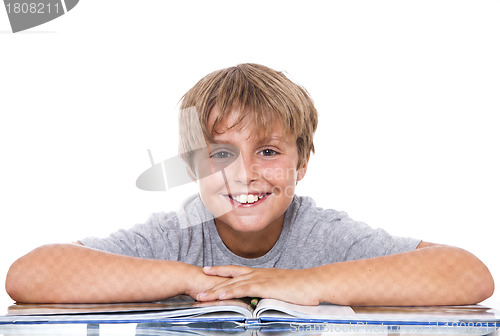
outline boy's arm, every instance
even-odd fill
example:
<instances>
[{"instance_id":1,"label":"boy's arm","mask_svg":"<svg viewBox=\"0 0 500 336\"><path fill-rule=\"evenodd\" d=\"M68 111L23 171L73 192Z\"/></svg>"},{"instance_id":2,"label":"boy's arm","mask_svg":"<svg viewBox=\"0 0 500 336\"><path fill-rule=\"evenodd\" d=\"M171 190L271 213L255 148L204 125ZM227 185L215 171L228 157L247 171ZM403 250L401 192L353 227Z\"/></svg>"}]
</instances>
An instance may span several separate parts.
<instances>
[{"instance_id":1,"label":"boy's arm","mask_svg":"<svg viewBox=\"0 0 500 336\"><path fill-rule=\"evenodd\" d=\"M197 296L199 300L228 299L234 297L250 296L279 299L300 304L314 305L320 302L328 302L345 305L456 305L477 303L491 296L494 290L493 278L485 265L471 253L459 248L422 242L417 249L413 251L380 257L336 263L302 270L268 269L256 269L231 266L221 266L203 270L206 274L234 277Z\"/></svg>"},{"instance_id":2,"label":"boy's arm","mask_svg":"<svg viewBox=\"0 0 500 336\"><path fill-rule=\"evenodd\" d=\"M201 291L205 290L226 279L205 275L200 267L174 261L143 259L104 252L74 244L56 244L54 245L45 245L34 250L19 259L10 267L6 280L6 289L11 298L18 302L57 303L141 302L160 300L182 294L194 296Z\"/></svg>"}]
</instances>

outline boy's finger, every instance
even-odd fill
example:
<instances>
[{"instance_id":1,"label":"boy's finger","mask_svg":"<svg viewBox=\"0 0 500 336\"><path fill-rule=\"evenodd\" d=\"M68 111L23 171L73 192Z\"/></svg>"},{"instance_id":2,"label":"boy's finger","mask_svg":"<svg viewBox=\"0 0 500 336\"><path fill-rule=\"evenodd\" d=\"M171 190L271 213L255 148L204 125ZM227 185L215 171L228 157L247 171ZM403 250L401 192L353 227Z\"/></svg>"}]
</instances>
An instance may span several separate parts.
<instances>
[{"instance_id":1,"label":"boy's finger","mask_svg":"<svg viewBox=\"0 0 500 336\"><path fill-rule=\"evenodd\" d=\"M205 301L222 300L236 298L252 296L257 296L252 293L257 293L259 287L254 284L250 284L246 283L242 284L239 282L237 283L232 283L226 284L222 286L217 286L205 292L198 294L196 298L199 301Z\"/></svg>"},{"instance_id":2,"label":"boy's finger","mask_svg":"<svg viewBox=\"0 0 500 336\"><path fill-rule=\"evenodd\" d=\"M221 266L203 267L203 272L208 275L215 275L223 277L236 277L241 275L246 274L252 271L252 267L246 267L230 265L226 265L228 266Z\"/></svg>"}]
</instances>

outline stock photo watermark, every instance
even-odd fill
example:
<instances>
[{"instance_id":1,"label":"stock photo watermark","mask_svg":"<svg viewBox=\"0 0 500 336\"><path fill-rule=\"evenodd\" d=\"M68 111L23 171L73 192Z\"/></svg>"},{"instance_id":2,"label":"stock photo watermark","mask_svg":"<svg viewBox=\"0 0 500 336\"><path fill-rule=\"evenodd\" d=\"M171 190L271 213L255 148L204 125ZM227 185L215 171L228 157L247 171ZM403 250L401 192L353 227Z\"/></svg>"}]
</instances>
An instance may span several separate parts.
<instances>
[{"instance_id":1,"label":"stock photo watermark","mask_svg":"<svg viewBox=\"0 0 500 336\"><path fill-rule=\"evenodd\" d=\"M3 0L12 31L14 33L20 32L43 24L53 20L65 14L74 8L78 4L79 0Z\"/></svg>"},{"instance_id":2,"label":"stock photo watermark","mask_svg":"<svg viewBox=\"0 0 500 336\"><path fill-rule=\"evenodd\" d=\"M392 332L393 333L416 334L436 334L440 333L469 335L486 334L496 331L498 327L498 323L470 322L457 322L431 323L427 325L411 324L389 324L361 322L351 322L342 324L330 323L312 324L292 323L289 325L291 333L318 332L325 334L334 334L359 333L363 334L382 333Z\"/></svg>"}]
</instances>

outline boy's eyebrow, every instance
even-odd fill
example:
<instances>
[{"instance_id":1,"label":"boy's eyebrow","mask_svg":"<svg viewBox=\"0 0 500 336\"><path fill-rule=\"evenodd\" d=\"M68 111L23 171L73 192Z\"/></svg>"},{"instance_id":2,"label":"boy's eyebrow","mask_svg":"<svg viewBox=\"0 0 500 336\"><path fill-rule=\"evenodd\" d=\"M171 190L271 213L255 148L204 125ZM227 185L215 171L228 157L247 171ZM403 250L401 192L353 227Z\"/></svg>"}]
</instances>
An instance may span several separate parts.
<instances>
[{"instance_id":1,"label":"boy's eyebrow","mask_svg":"<svg viewBox=\"0 0 500 336\"><path fill-rule=\"evenodd\" d=\"M269 137L265 137L259 138L256 141L257 144L261 144L267 142L273 142L275 141L280 142L284 139L282 134L276 134ZM208 144L230 144L230 142L225 139L218 139L215 137L209 140L205 139Z\"/></svg>"},{"instance_id":2,"label":"boy's eyebrow","mask_svg":"<svg viewBox=\"0 0 500 336\"><path fill-rule=\"evenodd\" d=\"M265 144L267 142L280 142L283 140L283 136L281 135L274 135L274 136L258 139L257 139L256 143L259 145ZM214 138L213 140L207 141L207 144L215 144L213 145L222 144L231 144L230 141L226 141L225 139L221 139L219 140Z\"/></svg>"},{"instance_id":3,"label":"boy's eyebrow","mask_svg":"<svg viewBox=\"0 0 500 336\"><path fill-rule=\"evenodd\" d=\"M219 140L213 139L209 141L207 139L206 143L209 145L230 144L230 142L222 140Z\"/></svg>"},{"instance_id":4,"label":"boy's eyebrow","mask_svg":"<svg viewBox=\"0 0 500 336\"><path fill-rule=\"evenodd\" d=\"M272 136L260 139L256 142L259 144L262 144L268 142L285 142L288 140L288 136L285 134L277 134Z\"/></svg>"},{"instance_id":5,"label":"boy's eyebrow","mask_svg":"<svg viewBox=\"0 0 500 336\"><path fill-rule=\"evenodd\" d=\"M258 141L259 145L260 144L268 142L280 142L282 141L282 137L281 135L279 136L274 136L266 138L264 138Z\"/></svg>"}]
</instances>

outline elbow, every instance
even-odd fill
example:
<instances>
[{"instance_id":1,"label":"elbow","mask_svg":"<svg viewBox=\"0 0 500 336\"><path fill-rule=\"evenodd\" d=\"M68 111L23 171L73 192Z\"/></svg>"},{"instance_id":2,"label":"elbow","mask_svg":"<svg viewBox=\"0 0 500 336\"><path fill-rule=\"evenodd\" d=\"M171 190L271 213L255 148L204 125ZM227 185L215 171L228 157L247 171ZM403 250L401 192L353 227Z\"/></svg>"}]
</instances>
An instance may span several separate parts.
<instances>
[{"instance_id":1,"label":"elbow","mask_svg":"<svg viewBox=\"0 0 500 336\"><path fill-rule=\"evenodd\" d=\"M443 288L447 288L447 292L451 300L446 300L446 305L459 305L476 304L485 300L493 295L495 288L494 280L492 275L487 266L476 256L464 249L452 247L438 247L444 251L450 252L447 263L451 267L445 267L445 273L453 276L447 280L447 285Z\"/></svg>"},{"instance_id":2,"label":"elbow","mask_svg":"<svg viewBox=\"0 0 500 336\"><path fill-rule=\"evenodd\" d=\"M48 260L53 251L51 245L46 245L40 247L21 257L14 262L10 267L7 273L5 281L5 289L7 293L14 301L26 303L37 302L40 294L44 288L44 282L47 278L46 275L47 267L44 266L44 261Z\"/></svg>"},{"instance_id":3,"label":"elbow","mask_svg":"<svg viewBox=\"0 0 500 336\"><path fill-rule=\"evenodd\" d=\"M478 303L487 299L493 295L495 289L495 285L494 280L491 274L485 265L486 269L483 276L481 277L481 281L478 287L477 294L478 294L478 298L476 303Z\"/></svg>"},{"instance_id":4,"label":"elbow","mask_svg":"<svg viewBox=\"0 0 500 336\"><path fill-rule=\"evenodd\" d=\"M26 291L25 290L26 287L23 283L22 269L21 271L22 266L19 265L19 260L14 262L10 268L7 274L5 282L5 289L8 295L15 301L20 302L24 301L23 295Z\"/></svg>"},{"instance_id":5,"label":"elbow","mask_svg":"<svg viewBox=\"0 0 500 336\"><path fill-rule=\"evenodd\" d=\"M472 303L478 303L483 301L487 299L493 295L495 288L494 278L488 268L480 259L473 255L469 252L472 260L469 264L469 276L462 280L469 284L470 292L473 294L470 296Z\"/></svg>"}]
</instances>

